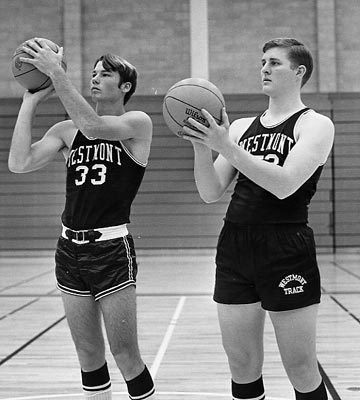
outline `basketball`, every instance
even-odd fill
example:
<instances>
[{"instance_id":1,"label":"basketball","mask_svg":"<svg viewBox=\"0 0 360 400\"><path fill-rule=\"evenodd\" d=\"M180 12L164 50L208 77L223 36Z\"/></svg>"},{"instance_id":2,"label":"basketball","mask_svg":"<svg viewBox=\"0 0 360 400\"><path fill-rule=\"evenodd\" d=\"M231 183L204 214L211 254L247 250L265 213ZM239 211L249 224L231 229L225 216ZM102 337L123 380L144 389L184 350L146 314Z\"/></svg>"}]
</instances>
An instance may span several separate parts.
<instances>
[{"instance_id":1,"label":"basketball","mask_svg":"<svg viewBox=\"0 0 360 400\"><path fill-rule=\"evenodd\" d=\"M34 66L32 64L20 61L19 57L33 58L20 48L25 44L22 44L16 49L12 58L11 66L13 75L16 81L23 87L33 93L46 88L51 85L51 81L49 77L45 74L41 72ZM59 51L59 46L53 42L47 39L44 39L49 47L54 51L57 52ZM62 66L65 71L67 67L65 61L63 58L62 62Z\"/></svg>"},{"instance_id":2,"label":"basketball","mask_svg":"<svg viewBox=\"0 0 360 400\"><path fill-rule=\"evenodd\" d=\"M206 120L200 110L205 109L213 116L217 123L221 123L221 111L225 104L224 97L218 88L212 83L207 80L200 78L189 78L180 81L172 86L167 92L163 101L163 116L166 124L172 132L181 137L183 134L182 127L187 124L187 119L190 117L203 124L208 125Z\"/></svg>"}]
</instances>

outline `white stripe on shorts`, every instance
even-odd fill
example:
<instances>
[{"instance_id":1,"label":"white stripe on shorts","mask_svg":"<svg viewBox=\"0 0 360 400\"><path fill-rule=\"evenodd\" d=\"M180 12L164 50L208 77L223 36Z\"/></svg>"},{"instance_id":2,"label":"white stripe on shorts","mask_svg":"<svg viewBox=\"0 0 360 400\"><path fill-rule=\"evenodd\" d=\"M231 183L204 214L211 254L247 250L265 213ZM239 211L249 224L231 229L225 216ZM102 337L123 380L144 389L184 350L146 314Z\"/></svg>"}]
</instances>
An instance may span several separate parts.
<instances>
[{"instance_id":1,"label":"white stripe on shorts","mask_svg":"<svg viewBox=\"0 0 360 400\"><path fill-rule=\"evenodd\" d=\"M58 281L56 285L59 290L65 293L83 297L90 297L91 295L90 291L83 291L70 288L66 287L67 286L61 285Z\"/></svg>"},{"instance_id":2,"label":"white stripe on shorts","mask_svg":"<svg viewBox=\"0 0 360 400\"><path fill-rule=\"evenodd\" d=\"M129 280L134 280L133 273L133 264L131 255L131 251L129 243L127 237L124 237L124 243L126 250L128 261Z\"/></svg>"}]
</instances>

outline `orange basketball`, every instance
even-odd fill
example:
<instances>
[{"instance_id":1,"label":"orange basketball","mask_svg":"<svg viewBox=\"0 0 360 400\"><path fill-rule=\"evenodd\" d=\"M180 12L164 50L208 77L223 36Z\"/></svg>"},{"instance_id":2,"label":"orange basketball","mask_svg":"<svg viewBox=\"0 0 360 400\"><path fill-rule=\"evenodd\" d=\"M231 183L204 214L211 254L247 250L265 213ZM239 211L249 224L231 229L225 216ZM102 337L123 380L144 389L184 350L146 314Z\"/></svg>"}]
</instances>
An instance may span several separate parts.
<instances>
[{"instance_id":1,"label":"orange basketball","mask_svg":"<svg viewBox=\"0 0 360 400\"><path fill-rule=\"evenodd\" d=\"M21 44L15 51L11 62L12 72L15 79L20 85L31 92L35 92L45 88L51 85L51 81L49 77L45 74L39 71L36 67L29 63L24 62L19 59L20 57L33 58L20 48L25 44ZM53 42L47 39L44 39L48 45L53 51L58 52L59 50L59 46ZM62 63L63 70L66 70L67 66L65 61L63 58Z\"/></svg>"},{"instance_id":2,"label":"orange basketball","mask_svg":"<svg viewBox=\"0 0 360 400\"><path fill-rule=\"evenodd\" d=\"M225 105L225 101L223 96L219 89L212 83L207 80L200 78L189 78L180 81L172 86L167 92L163 101L163 116L166 123L172 132L181 137L183 133L182 128L186 123L187 119L190 117L205 125L208 123L202 114L200 109L205 109L213 116L217 123L221 123L221 110Z\"/></svg>"}]
</instances>

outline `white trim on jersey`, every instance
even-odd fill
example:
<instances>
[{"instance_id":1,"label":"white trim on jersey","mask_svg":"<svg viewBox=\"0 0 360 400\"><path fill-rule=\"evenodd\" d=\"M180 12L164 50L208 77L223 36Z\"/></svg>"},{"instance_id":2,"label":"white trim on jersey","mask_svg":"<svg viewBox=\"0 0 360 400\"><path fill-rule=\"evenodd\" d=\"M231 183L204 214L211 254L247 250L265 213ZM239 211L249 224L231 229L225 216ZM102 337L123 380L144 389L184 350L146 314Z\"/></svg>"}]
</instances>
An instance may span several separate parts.
<instances>
[{"instance_id":1,"label":"white trim on jersey","mask_svg":"<svg viewBox=\"0 0 360 400\"><path fill-rule=\"evenodd\" d=\"M316 112L312 109L308 109L310 110L307 110L300 115L296 121L294 127L293 134L295 142L299 141L298 140L298 135L295 134L297 126L302 117L307 114L307 113L311 111Z\"/></svg>"},{"instance_id":2,"label":"white trim on jersey","mask_svg":"<svg viewBox=\"0 0 360 400\"><path fill-rule=\"evenodd\" d=\"M77 129L73 137L70 145L67 151L67 153L65 157L65 163L67 166L68 160L70 156L74 141L75 141L75 137L76 138L79 131Z\"/></svg>"},{"instance_id":3,"label":"white trim on jersey","mask_svg":"<svg viewBox=\"0 0 360 400\"><path fill-rule=\"evenodd\" d=\"M144 163L136 159L132 153L130 151L124 144L121 140L120 142L124 150L129 157L137 164L143 167L146 167L147 165L147 163Z\"/></svg>"}]
</instances>

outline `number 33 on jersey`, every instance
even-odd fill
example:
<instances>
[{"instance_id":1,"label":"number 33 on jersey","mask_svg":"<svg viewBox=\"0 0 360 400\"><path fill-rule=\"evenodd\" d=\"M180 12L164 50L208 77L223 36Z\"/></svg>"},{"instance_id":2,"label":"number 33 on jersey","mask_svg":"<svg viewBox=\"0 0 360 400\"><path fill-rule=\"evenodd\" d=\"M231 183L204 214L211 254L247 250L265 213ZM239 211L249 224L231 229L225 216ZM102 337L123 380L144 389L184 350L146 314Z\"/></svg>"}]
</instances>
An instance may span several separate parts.
<instances>
[{"instance_id":1,"label":"number 33 on jersey","mask_svg":"<svg viewBox=\"0 0 360 400\"><path fill-rule=\"evenodd\" d=\"M97 173L97 178L91 178L90 180L91 184L96 185L102 185L106 180L106 173L107 169L105 165L103 164L96 164L91 167L91 169ZM80 179L75 179L75 185L79 186L84 184L87 178L89 171L89 167L81 165L76 167L76 171L80 173Z\"/></svg>"}]
</instances>

